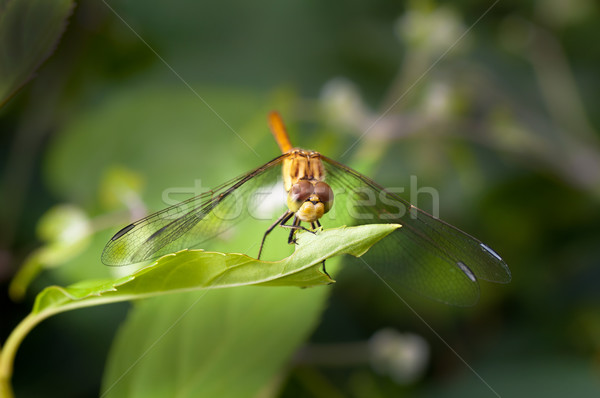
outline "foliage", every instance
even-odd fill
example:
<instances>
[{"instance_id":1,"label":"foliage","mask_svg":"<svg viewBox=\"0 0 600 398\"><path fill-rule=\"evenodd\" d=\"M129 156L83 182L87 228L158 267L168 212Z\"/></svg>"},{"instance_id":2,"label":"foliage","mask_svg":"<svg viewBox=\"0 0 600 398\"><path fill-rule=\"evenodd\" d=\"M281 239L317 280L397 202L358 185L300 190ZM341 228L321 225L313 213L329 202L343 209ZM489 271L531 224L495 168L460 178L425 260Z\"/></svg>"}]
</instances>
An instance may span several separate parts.
<instances>
[{"instance_id":1,"label":"foliage","mask_svg":"<svg viewBox=\"0 0 600 398\"><path fill-rule=\"evenodd\" d=\"M35 325L50 316L73 309L156 296L168 293L205 289L230 288L248 285L311 287L335 282L327 274L318 270L328 258L344 253L360 256L378 241L400 226L388 224L334 229L323 232L300 234L297 238L297 249L291 257L275 262L260 261L245 255L186 250L165 256L148 266L115 280L85 280L67 287L50 286L38 294L32 311L9 337L0 357L0 379L5 389L12 372L12 362L19 343ZM279 357L280 362L286 357Z\"/></svg>"},{"instance_id":2,"label":"foliage","mask_svg":"<svg viewBox=\"0 0 600 398\"><path fill-rule=\"evenodd\" d=\"M75 3L71 0L64 0L48 2L43 0L6 0L0 6L0 64L0 107L22 86L33 77L33 73L38 67L52 52L65 28L66 21Z\"/></svg>"},{"instance_id":3,"label":"foliage","mask_svg":"<svg viewBox=\"0 0 600 398\"><path fill-rule=\"evenodd\" d=\"M407 296L400 299L358 267L339 267L334 287L313 289L245 287L155 297L127 307L119 304L69 312L47 320L24 341L15 362L14 383L16 396L69 396L161 394L160 386L186 396L204 385L208 396L222 393L234 380L255 396L492 396L491 388L501 396L598 396L596 360L600 351L598 297L600 146L598 136L598 49L594 46L600 10L593 1L534 0L529 2L349 1L344 3L270 2L130 2L119 0L86 2L0 0L0 204L0 282L19 302L0 297L2 342L32 309L36 295L50 285L68 286L83 280L116 280L136 271L104 267L98 259L105 243L119 228L151 211L216 186L278 155L265 124L266 112L276 108L284 115L295 145L321 152L364 173L385 186L404 189L406 199L429 211L439 196L440 217L490 244L508 263L515 276L509 286L482 285L482 301L472 309L450 308ZM413 345L384 346L398 361L373 359L373 335L390 328L420 336L429 350L416 351ZM205 249L225 253L250 250L260 222ZM282 244L272 259L288 257L292 248ZM418 374L407 357L420 361L425 370ZM245 358L264 358L265 365L253 367ZM277 231L273 241L285 241L285 231Z\"/></svg>"}]
</instances>

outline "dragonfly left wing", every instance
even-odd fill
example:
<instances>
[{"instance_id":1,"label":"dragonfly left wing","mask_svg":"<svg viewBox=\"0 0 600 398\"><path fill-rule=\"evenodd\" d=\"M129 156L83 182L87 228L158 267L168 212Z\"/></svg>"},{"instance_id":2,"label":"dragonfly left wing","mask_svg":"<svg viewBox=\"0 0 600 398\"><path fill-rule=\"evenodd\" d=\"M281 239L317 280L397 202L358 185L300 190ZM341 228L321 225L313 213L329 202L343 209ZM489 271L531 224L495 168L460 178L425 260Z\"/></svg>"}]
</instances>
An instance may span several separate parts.
<instances>
[{"instance_id":1,"label":"dragonfly left wing","mask_svg":"<svg viewBox=\"0 0 600 398\"><path fill-rule=\"evenodd\" d=\"M284 155L282 155L248 173L226 183L213 190L187 200L150 215L125 227L115 234L103 249L102 262L107 265L127 265L149 260L184 249L193 247L218 235L248 216L249 202L257 191L263 187L275 184L281 176L280 164Z\"/></svg>"}]
</instances>

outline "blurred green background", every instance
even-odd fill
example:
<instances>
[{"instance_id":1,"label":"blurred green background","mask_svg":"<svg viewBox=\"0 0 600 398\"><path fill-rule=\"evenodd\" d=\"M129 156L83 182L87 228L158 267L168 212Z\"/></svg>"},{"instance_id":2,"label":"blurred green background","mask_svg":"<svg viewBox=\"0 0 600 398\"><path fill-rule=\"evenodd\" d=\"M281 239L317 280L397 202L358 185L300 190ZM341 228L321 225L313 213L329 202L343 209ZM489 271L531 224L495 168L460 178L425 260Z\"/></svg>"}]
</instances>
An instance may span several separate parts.
<instances>
[{"instance_id":1,"label":"blurred green background","mask_svg":"<svg viewBox=\"0 0 600 398\"><path fill-rule=\"evenodd\" d=\"M410 187L410 176L418 176L418 187L434 187L440 196L440 217L484 241L500 253L512 269L513 283L504 286L482 283L481 303L471 308L455 308L410 296L408 307L365 270L345 269L336 274L337 284L319 289L255 288L184 295L78 310L46 320L27 337L17 355L13 380L16 396L93 396L109 389L105 396L192 396L443 397L598 396L600 387L600 113L599 47L594 41L600 21L600 6L591 0L555 0L482 2L464 1L225 2L91 0L76 5L57 48L29 82L0 109L0 265L2 342L31 308L36 293L50 284L66 285L85 279L115 276L100 260L101 249L113 233L146 210L165 208L165 189L181 200L193 193L199 179L203 187L214 187L279 155L266 125L266 113L275 108L283 114L295 145L319 151L368 175L384 186ZM386 330L400 342L400 365L369 364L368 353ZM38 272L20 302L8 298L9 283L24 263ZM114 389L112 383L168 328L169 334ZM220 347L225 334L231 343L227 356L205 355L207 347ZM431 210L427 194L421 194L417 206ZM165 379L171 383L159 390L152 382ZM230 245L223 250L244 251L245 247ZM240 389L222 393L234 384Z\"/></svg>"}]
</instances>

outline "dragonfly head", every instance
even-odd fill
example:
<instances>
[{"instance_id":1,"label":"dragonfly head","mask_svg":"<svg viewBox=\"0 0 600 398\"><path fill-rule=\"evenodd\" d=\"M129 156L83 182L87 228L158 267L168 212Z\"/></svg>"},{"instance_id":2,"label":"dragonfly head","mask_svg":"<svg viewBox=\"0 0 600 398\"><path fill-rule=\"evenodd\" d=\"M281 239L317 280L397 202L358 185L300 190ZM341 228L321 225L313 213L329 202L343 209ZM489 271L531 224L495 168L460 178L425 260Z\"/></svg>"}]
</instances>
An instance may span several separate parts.
<instances>
[{"instance_id":1,"label":"dragonfly head","mask_svg":"<svg viewBox=\"0 0 600 398\"><path fill-rule=\"evenodd\" d=\"M319 219L330 210L333 204L333 192L328 184L322 181L300 180L292 186L288 193L287 204L290 211L294 212L301 221L308 222L313 222Z\"/></svg>"}]
</instances>

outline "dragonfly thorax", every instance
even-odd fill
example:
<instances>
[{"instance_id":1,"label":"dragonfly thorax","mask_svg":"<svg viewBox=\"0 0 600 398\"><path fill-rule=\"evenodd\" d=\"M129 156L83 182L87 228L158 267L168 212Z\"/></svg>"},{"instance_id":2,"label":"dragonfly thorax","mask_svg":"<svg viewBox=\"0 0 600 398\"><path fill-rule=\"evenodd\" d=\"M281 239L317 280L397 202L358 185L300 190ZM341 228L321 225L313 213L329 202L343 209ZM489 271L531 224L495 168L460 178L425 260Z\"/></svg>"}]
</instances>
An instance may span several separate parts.
<instances>
[{"instance_id":1,"label":"dragonfly thorax","mask_svg":"<svg viewBox=\"0 0 600 398\"><path fill-rule=\"evenodd\" d=\"M320 153L313 151L311 151L295 148L288 152L282 163L282 173L285 191L289 192L293 185L297 183L301 180L310 180L323 181L325 177L325 173Z\"/></svg>"}]
</instances>

